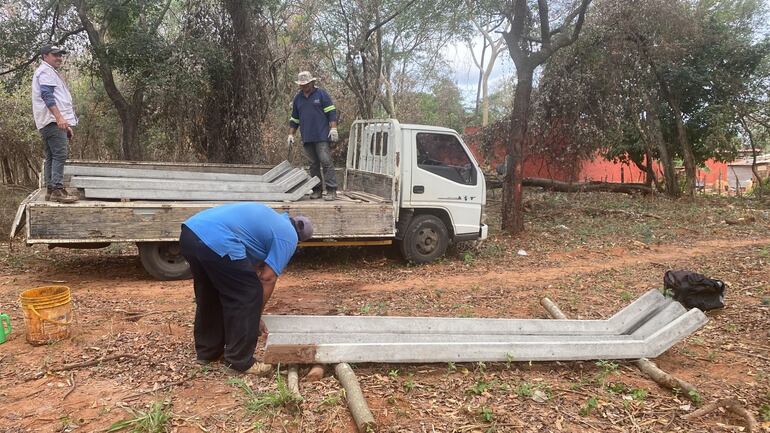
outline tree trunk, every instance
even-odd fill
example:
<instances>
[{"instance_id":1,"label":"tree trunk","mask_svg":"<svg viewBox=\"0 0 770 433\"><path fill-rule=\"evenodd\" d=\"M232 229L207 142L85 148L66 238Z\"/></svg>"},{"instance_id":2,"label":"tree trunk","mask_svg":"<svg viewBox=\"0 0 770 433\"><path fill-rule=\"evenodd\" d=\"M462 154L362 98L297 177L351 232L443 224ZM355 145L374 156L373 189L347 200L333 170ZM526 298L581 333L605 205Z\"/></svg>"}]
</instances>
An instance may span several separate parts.
<instances>
[{"instance_id":1,"label":"tree trunk","mask_svg":"<svg viewBox=\"0 0 770 433\"><path fill-rule=\"evenodd\" d=\"M270 55L257 11L262 2L246 2L239 0L226 0L224 4L232 23L232 38L229 42L232 64L231 86L224 85L229 89L224 107L226 114L222 119L225 141L223 145L225 153L218 152L218 161L228 163L253 163L259 153L261 138L260 124L267 114L265 82L268 78L268 67Z\"/></svg>"},{"instance_id":2,"label":"tree trunk","mask_svg":"<svg viewBox=\"0 0 770 433\"><path fill-rule=\"evenodd\" d=\"M753 191L756 191L757 197L762 198L764 191L764 186L762 182L762 179L759 173L757 165L757 158L758 154L756 146L753 138L753 134L742 114L738 119L747 135L747 137L751 146L752 156L752 163L751 168L754 178L755 186Z\"/></svg>"},{"instance_id":3,"label":"tree trunk","mask_svg":"<svg viewBox=\"0 0 770 433\"><path fill-rule=\"evenodd\" d=\"M523 161L531 99L532 83L534 68L529 68L517 65L517 84L514 97L514 104L509 127L508 152L506 156L506 173L503 188L502 219L502 228L513 234L521 233L524 229L522 198Z\"/></svg>"},{"instance_id":4,"label":"tree trunk","mask_svg":"<svg viewBox=\"0 0 770 433\"><path fill-rule=\"evenodd\" d=\"M663 170L666 194L671 197L678 197L680 192L678 181L674 164L668 145L664 139L662 126L659 115L658 107L656 101L652 101L649 97L645 97L652 138L658 149Z\"/></svg>"},{"instance_id":5,"label":"tree trunk","mask_svg":"<svg viewBox=\"0 0 770 433\"><path fill-rule=\"evenodd\" d=\"M143 160L144 152L139 140L140 124L142 115L143 99L143 89L140 85L135 91L131 99L132 103L123 109L118 111L121 121L122 128L121 145L122 158L131 161L139 161Z\"/></svg>"},{"instance_id":6,"label":"tree trunk","mask_svg":"<svg viewBox=\"0 0 770 433\"><path fill-rule=\"evenodd\" d=\"M673 112L675 120L677 141L681 148L685 169L686 181L685 190L688 195L693 196L695 191L696 181L696 170L692 148L689 142L679 102L676 97L668 96L669 104Z\"/></svg>"},{"instance_id":7,"label":"tree trunk","mask_svg":"<svg viewBox=\"0 0 770 433\"><path fill-rule=\"evenodd\" d=\"M116 109L121 120L122 128L121 149L123 158L131 160L142 160L142 152L138 139L143 97L143 84L137 82L135 91L129 103L118 88L113 75L113 68L106 53L102 34L94 25L88 16L88 5L82 0L75 3L78 16L87 33L93 54L97 60L99 74L106 92Z\"/></svg>"}]
</instances>

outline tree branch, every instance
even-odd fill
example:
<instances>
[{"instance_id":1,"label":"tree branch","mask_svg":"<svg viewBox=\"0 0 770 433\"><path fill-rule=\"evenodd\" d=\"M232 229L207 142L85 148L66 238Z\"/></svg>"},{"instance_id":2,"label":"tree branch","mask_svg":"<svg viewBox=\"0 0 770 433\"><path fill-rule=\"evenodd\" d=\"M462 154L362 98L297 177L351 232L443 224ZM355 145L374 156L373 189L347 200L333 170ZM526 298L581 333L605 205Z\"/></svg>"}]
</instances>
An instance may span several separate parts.
<instances>
[{"instance_id":1,"label":"tree branch","mask_svg":"<svg viewBox=\"0 0 770 433\"><path fill-rule=\"evenodd\" d=\"M91 46L98 61L98 66L105 90L115 105L121 117L128 111L129 104L125 98L120 92L115 83L113 75L112 67L104 54L103 47L102 37L88 17L84 0L80 0L75 3L76 7L77 13L88 35Z\"/></svg>"},{"instance_id":2,"label":"tree branch","mask_svg":"<svg viewBox=\"0 0 770 433\"><path fill-rule=\"evenodd\" d=\"M171 0L167 0L166 4L165 4L163 9L155 21L150 28L152 35L156 33L171 5Z\"/></svg>"},{"instance_id":3,"label":"tree branch","mask_svg":"<svg viewBox=\"0 0 770 433\"><path fill-rule=\"evenodd\" d=\"M0 76L9 74L25 68L34 62L38 59L39 55L38 53L34 53L27 59L22 63L9 69L4 71L0 71ZM53 44L58 45L63 44L71 36L77 34L85 30L82 26L76 29L65 33Z\"/></svg>"},{"instance_id":4,"label":"tree branch","mask_svg":"<svg viewBox=\"0 0 770 433\"><path fill-rule=\"evenodd\" d=\"M365 42L371 35L373 33L394 19L413 5L417 0L410 0L403 8L394 12L389 16L379 22L375 24L375 26L367 31L363 39Z\"/></svg>"}]
</instances>

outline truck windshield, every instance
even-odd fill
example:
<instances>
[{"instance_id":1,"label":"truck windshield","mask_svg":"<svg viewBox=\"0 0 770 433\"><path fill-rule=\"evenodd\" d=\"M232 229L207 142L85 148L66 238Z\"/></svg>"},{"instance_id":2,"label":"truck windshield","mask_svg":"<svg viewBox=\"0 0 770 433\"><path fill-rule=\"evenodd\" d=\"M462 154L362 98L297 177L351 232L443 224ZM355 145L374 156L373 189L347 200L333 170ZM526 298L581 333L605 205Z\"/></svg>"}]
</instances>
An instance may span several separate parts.
<instances>
[{"instance_id":1,"label":"truck windshield","mask_svg":"<svg viewBox=\"0 0 770 433\"><path fill-rule=\"evenodd\" d=\"M477 172L471 160L457 138L452 135L436 133L417 133L416 138L417 166L422 169L455 182L467 185L475 185L477 181Z\"/></svg>"}]
</instances>

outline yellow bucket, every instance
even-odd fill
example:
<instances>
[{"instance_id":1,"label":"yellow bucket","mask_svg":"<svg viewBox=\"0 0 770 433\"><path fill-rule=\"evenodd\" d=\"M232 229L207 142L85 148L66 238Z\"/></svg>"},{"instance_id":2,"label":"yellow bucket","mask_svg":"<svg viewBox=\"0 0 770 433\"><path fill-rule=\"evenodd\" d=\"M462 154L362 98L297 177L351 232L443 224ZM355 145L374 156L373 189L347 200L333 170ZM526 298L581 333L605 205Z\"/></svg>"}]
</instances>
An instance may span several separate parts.
<instances>
[{"instance_id":1,"label":"yellow bucket","mask_svg":"<svg viewBox=\"0 0 770 433\"><path fill-rule=\"evenodd\" d=\"M46 286L26 290L22 292L19 299L23 311L26 328L26 338L29 343L35 345L41 345L61 340L70 337L70 327L73 317L70 288L65 286Z\"/></svg>"}]
</instances>

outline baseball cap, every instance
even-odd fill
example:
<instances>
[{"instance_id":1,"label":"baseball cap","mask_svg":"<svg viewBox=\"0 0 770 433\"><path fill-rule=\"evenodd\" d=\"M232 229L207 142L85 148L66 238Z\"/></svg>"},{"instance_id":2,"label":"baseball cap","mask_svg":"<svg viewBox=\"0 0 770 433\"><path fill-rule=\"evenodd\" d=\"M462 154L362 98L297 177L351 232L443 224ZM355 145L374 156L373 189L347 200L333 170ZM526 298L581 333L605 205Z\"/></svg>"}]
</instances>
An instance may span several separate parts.
<instances>
[{"instance_id":1,"label":"baseball cap","mask_svg":"<svg viewBox=\"0 0 770 433\"><path fill-rule=\"evenodd\" d=\"M50 54L67 54L66 50L56 45L52 45L46 44L48 45L43 45L40 49L40 53L41 55Z\"/></svg>"},{"instance_id":2,"label":"baseball cap","mask_svg":"<svg viewBox=\"0 0 770 433\"><path fill-rule=\"evenodd\" d=\"M297 232L298 237L300 241L306 241L312 237L313 233L313 226L311 221L309 218L299 215L301 216L296 216L290 217Z\"/></svg>"}]
</instances>

